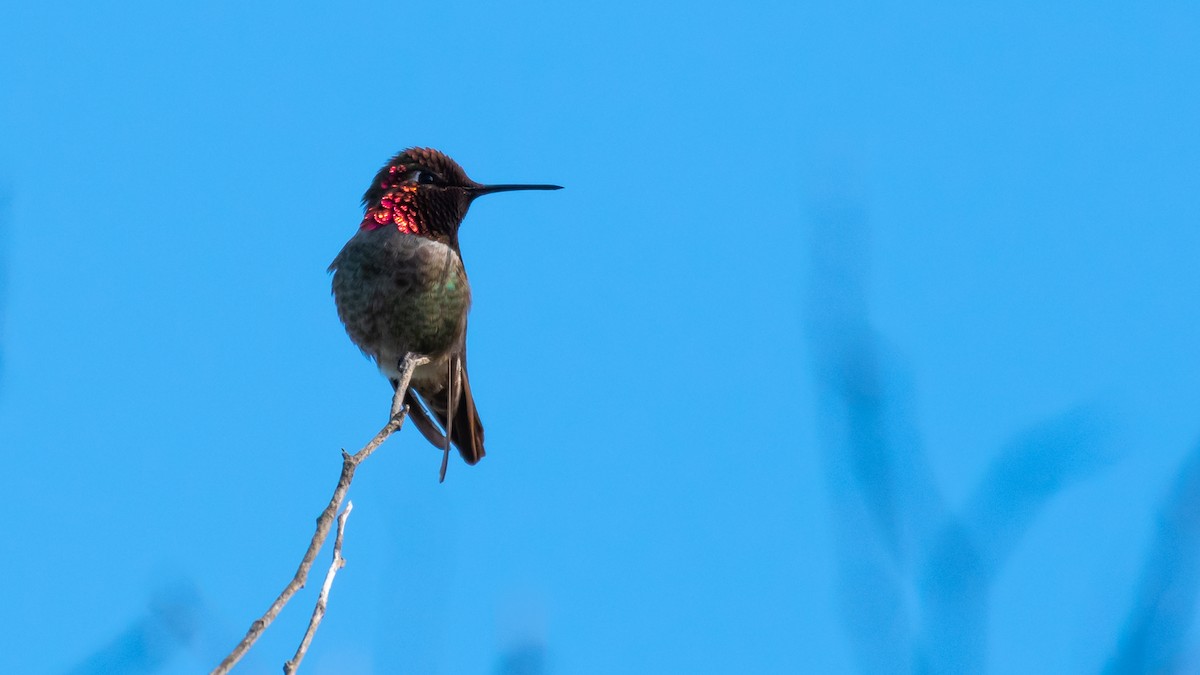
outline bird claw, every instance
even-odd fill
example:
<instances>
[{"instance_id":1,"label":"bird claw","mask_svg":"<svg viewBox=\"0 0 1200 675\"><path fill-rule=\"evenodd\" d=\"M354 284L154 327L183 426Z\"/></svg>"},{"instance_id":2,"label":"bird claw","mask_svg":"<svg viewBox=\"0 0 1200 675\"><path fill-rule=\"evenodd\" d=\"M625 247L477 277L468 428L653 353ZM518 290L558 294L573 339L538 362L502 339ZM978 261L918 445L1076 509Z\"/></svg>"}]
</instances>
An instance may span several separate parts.
<instances>
[{"instance_id":1,"label":"bird claw","mask_svg":"<svg viewBox=\"0 0 1200 675\"><path fill-rule=\"evenodd\" d=\"M403 403L398 406L393 406L391 410L390 420L395 420L399 418L407 416L409 411L409 407Z\"/></svg>"}]
</instances>

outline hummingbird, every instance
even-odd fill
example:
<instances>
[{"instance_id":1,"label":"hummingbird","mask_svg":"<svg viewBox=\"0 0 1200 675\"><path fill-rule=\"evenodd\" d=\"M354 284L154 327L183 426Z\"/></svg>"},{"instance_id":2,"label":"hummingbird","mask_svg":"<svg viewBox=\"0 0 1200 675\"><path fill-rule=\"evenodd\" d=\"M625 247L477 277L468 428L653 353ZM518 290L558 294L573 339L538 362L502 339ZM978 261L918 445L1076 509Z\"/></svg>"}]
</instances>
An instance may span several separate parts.
<instances>
[{"instance_id":1,"label":"hummingbird","mask_svg":"<svg viewBox=\"0 0 1200 675\"><path fill-rule=\"evenodd\" d=\"M471 180L455 161L436 149L411 147L396 154L377 173L361 199L365 214L357 230L331 264L333 295L339 317L352 341L371 359L396 390L399 386L403 361L409 353L430 359L415 369L404 399L411 419L425 438L444 452L439 479L444 480L451 443L456 447L467 464L474 465L484 456L484 430L473 398L466 369L467 316L471 305L471 292L459 244L459 229L473 200L483 195L516 190L558 190L562 186L539 184L481 184Z\"/></svg>"}]
</instances>

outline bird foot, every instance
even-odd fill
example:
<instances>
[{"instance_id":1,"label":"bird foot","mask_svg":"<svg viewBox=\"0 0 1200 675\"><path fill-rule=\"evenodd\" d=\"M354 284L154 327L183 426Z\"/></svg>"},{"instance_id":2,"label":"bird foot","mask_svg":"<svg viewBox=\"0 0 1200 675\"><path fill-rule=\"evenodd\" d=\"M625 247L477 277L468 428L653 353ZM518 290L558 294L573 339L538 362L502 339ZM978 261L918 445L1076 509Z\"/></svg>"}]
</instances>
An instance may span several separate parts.
<instances>
[{"instance_id":1,"label":"bird foot","mask_svg":"<svg viewBox=\"0 0 1200 675\"><path fill-rule=\"evenodd\" d=\"M416 368L430 361L428 357L408 352L398 363L399 378L392 381L395 391L392 403L390 420L408 411L403 401Z\"/></svg>"}]
</instances>

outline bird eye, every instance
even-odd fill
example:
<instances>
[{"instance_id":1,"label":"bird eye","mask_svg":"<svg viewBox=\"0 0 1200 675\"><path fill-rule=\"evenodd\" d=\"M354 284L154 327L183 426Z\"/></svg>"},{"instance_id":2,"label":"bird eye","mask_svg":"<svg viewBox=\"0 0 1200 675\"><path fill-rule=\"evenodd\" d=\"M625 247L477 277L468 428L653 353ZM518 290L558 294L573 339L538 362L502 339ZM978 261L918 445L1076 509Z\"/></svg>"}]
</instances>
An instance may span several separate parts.
<instances>
[{"instance_id":1,"label":"bird eye","mask_svg":"<svg viewBox=\"0 0 1200 675\"><path fill-rule=\"evenodd\" d=\"M405 176L405 181L415 182L419 184L432 184L436 182L436 176L431 172L419 169L408 172Z\"/></svg>"}]
</instances>

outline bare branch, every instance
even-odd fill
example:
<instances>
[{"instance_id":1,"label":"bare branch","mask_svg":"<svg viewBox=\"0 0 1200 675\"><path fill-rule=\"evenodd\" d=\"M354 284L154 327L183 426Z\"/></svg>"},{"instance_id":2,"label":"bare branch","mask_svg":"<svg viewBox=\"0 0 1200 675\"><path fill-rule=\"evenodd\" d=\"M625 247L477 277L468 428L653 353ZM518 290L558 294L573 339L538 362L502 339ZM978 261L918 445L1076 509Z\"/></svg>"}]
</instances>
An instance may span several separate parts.
<instances>
[{"instance_id":1,"label":"bare branch","mask_svg":"<svg viewBox=\"0 0 1200 675\"><path fill-rule=\"evenodd\" d=\"M305 585L309 571L326 539L344 500L358 465L367 458L392 434L400 429L407 412L403 400L415 368L430 361L427 357L408 354L400 365L401 376L393 398L391 418L369 443L352 456L343 450L343 467L332 498L317 520L316 531L295 575L263 615L252 623L245 636L233 650L209 675L225 675L243 657L277 616L293 595Z\"/></svg>"},{"instance_id":2,"label":"bare branch","mask_svg":"<svg viewBox=\"0 0 1200 675\"><path fill-rule=\"evenodd\" d=\"M346 508L337 519L337 528L333 550L332 562L328 570L307 629L301 643L292 659L284 664L285 675L292 675L297 669L306 654L317 629L325 613L329 594L336 573L345 565L345 561L341 553L345 524L353 507L353 502L348 500Z\"/></svg>"}]
</instances>

